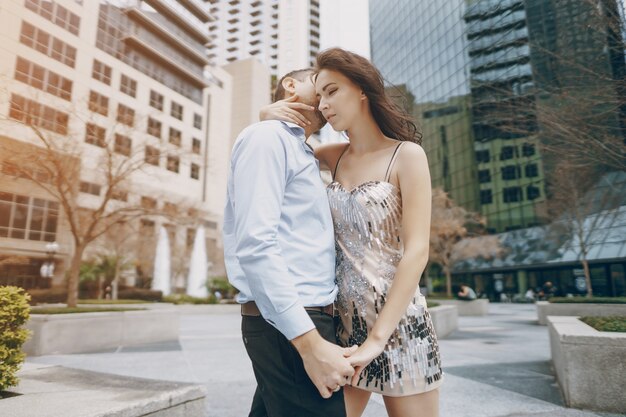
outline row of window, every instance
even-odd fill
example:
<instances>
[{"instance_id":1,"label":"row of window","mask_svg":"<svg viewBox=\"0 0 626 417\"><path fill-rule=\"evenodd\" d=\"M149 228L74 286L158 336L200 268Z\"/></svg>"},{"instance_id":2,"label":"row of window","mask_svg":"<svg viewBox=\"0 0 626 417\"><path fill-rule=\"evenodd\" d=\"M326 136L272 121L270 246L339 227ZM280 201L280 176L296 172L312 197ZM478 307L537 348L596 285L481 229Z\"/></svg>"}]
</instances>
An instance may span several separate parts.
<instances>
[{"instance_id":1,"label":"row of window","mask_svg":"<svg viewBox=\"0 0 626 417\"><path fill-rule=\"evenodd\" d=\"M1 192L0 193L0 237L31 240L36 241L46 241L51 242L56 240L57 223L59 215L59 204L55 202L33 197Z\"/></svg>"},{"instance_id":2,"label":"row of window","mask_svg":"<svg viewBox=\"0 0 626 417\"><path fill-rule=\"evenodd\" d=\"M63 135L67 134L69 115L50 107L12 93L9 113L9 117L13 119L24 123L24 124L36 126Z\"/></svg>"},{"instance_id":3,"label":"row of window","mask_svg":"<svg viewBox=\"0 0 626 417\"><path fill-rule=\"evenodd\" d=\"M502 199L503 203L508 203L519 202L523 200L523 191L522 187L506 187L502 189ZM526 186L526 200L533 201L541 196L539 187L532 185ZM480 203L484 205L493 203L493 194L491 189L486 189L484 190L480 190Z\"/></svg>"},{"instance_id":4,"label":"row of window","mask_svg":"<svg viewBox=\"0 0 626 417\"><path fill-rule=\"evenodd\" d=\"M62 76L39 65L18 56L16 62L15 79L36 88L49 93L66 100L70 102L72 91L72 81Z\"/></svg>"},{"instance_id":5,"label":"row of window","mask_svg":"<svg viewBox=\"0 0 626 417\"><path fill-rule=\"evenodd\" d=\"M29 9L64 29L75 35L79 35L80 18L78 16L56 2L49 0L25 0L25 7Z\"/></svg>"},{"instance_id":6,"label":"row of window","mask_svg":"<svg viewBox=\"0 0 626 417\"><path fill-rule=\"evenodd\" d=\"M162 123L159 121L151 117L148 118L147 133L160 139L162 135ZM169 131L169 143L173 144L177 146L181 146L182 138L182 132L170 126ZM192 142L192 152L196 154L200 154L201 150L201 143L199 139L193 137Z\"/></svg>"},{"instance_id":7,"label":"row of window","mask_svg":"<svg viewBox=\"0 0 626 417\"><path fill-rule=\"evenodd\" d=\"M23 21L21 31L20 42L74 69L76 58L76 49L57 38L38 28L32 25L27 22Z\"/></svg>"},{"instance_id":8,"label":"row of window","mask_svg":"<svg viewBox=\"0 0 626 417\"><path fill-rule=\"evenodd\" d=\"M520 156L519 150L517 146L509 145L501 147L499 158L501 161L508 160L515 158ZM491 161L491 155L489 150L480 150L475 152L475 158L478 163L486 163ZM524 143L521 148L521 156L528 157L536 154L535 144L529 143Z\"/></svg>"},{"instance_id":9,"label":"row of window","mask_svg":"<svg viewBox=\"0 0 626 417\"><path fill-rule=\"evenodd\" d=\"M92 70L92 78L102 82L107 85L111 85L112 71L111 67L97 60L94 60ZM137 87L137 82L126 75L122 74L120 84L120 91L134 98L136 97ZM158 110L163 111L164 107L164 96L151 89L150 94L149 105ZM182 105L171 100L170 115L179 120L183 120L184 109ZM195 128L202 129L202 115L194 114L193 124Z\"/></svg>"},{"instance_id":10,"label":"row of window","mask_svg":"<svg viewBox=\"0 0 626 417\"><path fill-rule=\"evenodd\" d=\"M85 142L99 147L106 147L106 129L89 122L86 127L85 136ZM118 153L125 156L130 156L132 149L132 139L124 135L116 133L114 137L114 152ZM152 165L160 166L160 160L161 156L158 148L151 146L145 146L145 162ZM170 155L167 159L166 169L170 171L178 173L180 168L180 161L179 157ZM199 179L199 165L192 163L190 177L194 179ZM194 138L194 153L200 153L200 141ZM100 195L99 192L94 195Z\"/></svg>"},{"instance_id":11,"label":"row of window","mask_svg":"<svg viewBox=\"0 0 626 417\"><path fill-rule=\"evenodd\" d=\"M521 178L521 166L506 166L501 168L501 176L502 180L512 180ZM539 174L538 165L533 163L534 164L529 164L524 167L524 173L526 178L536 178ZM478 175L479 183L487 183L491 182L491 171L487 169L477 171Z\"/></svg>"}]
</instances>

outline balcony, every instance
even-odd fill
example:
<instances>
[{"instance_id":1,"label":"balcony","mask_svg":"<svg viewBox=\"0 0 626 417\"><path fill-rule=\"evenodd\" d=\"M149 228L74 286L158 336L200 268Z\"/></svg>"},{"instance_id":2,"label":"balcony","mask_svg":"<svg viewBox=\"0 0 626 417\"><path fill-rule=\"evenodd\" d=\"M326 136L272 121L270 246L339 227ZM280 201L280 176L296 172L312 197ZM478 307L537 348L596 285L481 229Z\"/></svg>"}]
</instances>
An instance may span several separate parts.
<instances>
[{"instance_id":1,"label":"balcony","mask_svg":"<svg viewBox=\"0 0 626 417\"><path fill-rule=\"evenodd\" d=\"M212 16L198 0L178 0L178 2L184 5L187 10L188 10L201 21L204 23L214 20Z\"/></svg>"},{"instance_id":2,"label":"balcony","mask_svg":"<svg viewBox=\"0 0 626 417\"><path fill-rule=\"evenodd\" d=\"M206 65L207 61L205 57L205 52L203 47L197 44L197 42L181 33L176 33L164 26L159 22L153 19L140 9L136 7L126 9L127 15L136 22L147 28L152 32L176 48L190 58L199 64ZM135 27L135 33L140 29Z\"/></svg>"},{"instance_id":3,"label":"balcony","mask_svg":"<svg viewBox=\"0 0 626 417\"><path fill-rule=\"evenodd\" d=\"M194 22L193 17L186 18L186 14L179 10L178 10L163 0L146 0L146 2L158 12L175 22L179 27L204 43L209 39L207 39L208 33L207 28L198 23ZM188 11L188 14L193 16L191 12Z\"/></svg>"},{"instance_id":4,"label":"balcony","mask_svg":"<svg viewBox=\"0 0 626 417\"><path fill-rule=\"evenodd\" d=\"M123 39L126 44L130 47L138 50L147 56L157 61L169 69L173 72L189 81L196 86L200 88L205 88L209 85L202 73L202 69L198 71L195 71L186 65L180 63L180 61L156 49L148 43L137 34L133 33L128 33Z\"/></svg>"}]
</instances>

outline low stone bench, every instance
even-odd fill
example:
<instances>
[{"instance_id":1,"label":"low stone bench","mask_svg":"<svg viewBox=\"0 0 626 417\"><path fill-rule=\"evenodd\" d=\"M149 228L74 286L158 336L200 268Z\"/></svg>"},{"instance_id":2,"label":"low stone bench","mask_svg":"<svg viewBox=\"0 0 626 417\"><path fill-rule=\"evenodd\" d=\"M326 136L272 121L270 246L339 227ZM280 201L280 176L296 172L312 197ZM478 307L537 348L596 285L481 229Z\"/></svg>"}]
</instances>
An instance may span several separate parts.
<instances>
[{"instance_id":1,"label":"low stone bench","mask_svg":"<svg viewBox=\"0 0 626 417\"><path fill-rule=\"evenodd\" d=\"M456 306L448 305L444 306L431 307L428 310L431 316L437 337L441 339L447 336L458 328L458 310Z\"/></svg>"},{"instance_id":2,"label":"low stone bench","mask_svg":"<svg viewBox=\"0 0 626 417\"><path fill-rule=\"evenodd\" d=\"M30 356L35 356L55 354L82 353L111 350L119 347L178 340L180 324L178 311L174 308L166 309L160 309L114 312L99 312L43 315L32 314L25 327L32 331L32 336L23 346L23 351Z\"/></svg>"},{"instance_id":3,"label":"low stone bench","mask_svg":"<svg viewBox=\"0 0 626 417\"><path fill-rule=\"evenodd\" d=\"M487 299L478 299L470 301L451 299L437 299L429 298L430 301L437 303L441 305L452 305L458 307L458 316L484 316L488 314L489 300Z\"/></svg>"},{"instance_id":4,"label":"low stone bench","mask_svg":"<svg viewBox=\"0 0 626 417\"><path fill-rule=\"evenodd\" d=\"M547 325L547 317L550 316L610 316L626 316L626 304L606 304L584 303L551 303L547 301L536 301L538 321L540 325Z\"/></svg>"},{"instance_id":5,"label":"low stone bench","mask_svg":"<svg viewBox=\"0 0 626 417\"><path fill-rule=\"evenodd\" d=\"M8 397L0 400L0 416L21 417L47 416L52 417L206 417L206 388L201 385L128 377L47 365L26 364L18 374L21 383L9 391L20 395Z\"/></svg>"},{"instance_id":6,"label":"low stone bench","mask_svg":"<svg viewBox=\"0 0 626 417\"><path fill-rule=\"evenodd\" d=\"M550 337L551 354L558 381L567 406L577 408L609 412L624 412L626 408L626 395L624 395L624 387L626 372L626 333L612 332L600 332L580 321L578 317L548 316L547 320Z\"/></svg>"}]
</instances>

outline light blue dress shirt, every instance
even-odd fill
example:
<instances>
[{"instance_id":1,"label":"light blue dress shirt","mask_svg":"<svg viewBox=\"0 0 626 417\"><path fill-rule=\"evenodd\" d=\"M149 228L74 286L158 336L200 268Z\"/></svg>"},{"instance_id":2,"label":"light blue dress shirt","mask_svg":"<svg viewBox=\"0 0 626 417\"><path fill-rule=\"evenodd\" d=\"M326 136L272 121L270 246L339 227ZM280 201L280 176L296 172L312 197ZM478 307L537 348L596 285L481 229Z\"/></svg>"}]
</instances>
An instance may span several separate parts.
<instances>
[{"instance_id":1,"label":"light blue dress shirt","mask_svg":"<svg viewBox=\"0 0 626 417\"><path fill-rule=\"evenodd\" d=\"M326 192L313 151L306 143L303 129L292 123L271 120L254 124L243 130L237 139L232 151L223 228L225 262L229 280L240 292L237 299L239 303L255 301L264 318L290 340L315 328L304 307L329 305L336 298L334 231Z\"/></svg>"}]
</instances>

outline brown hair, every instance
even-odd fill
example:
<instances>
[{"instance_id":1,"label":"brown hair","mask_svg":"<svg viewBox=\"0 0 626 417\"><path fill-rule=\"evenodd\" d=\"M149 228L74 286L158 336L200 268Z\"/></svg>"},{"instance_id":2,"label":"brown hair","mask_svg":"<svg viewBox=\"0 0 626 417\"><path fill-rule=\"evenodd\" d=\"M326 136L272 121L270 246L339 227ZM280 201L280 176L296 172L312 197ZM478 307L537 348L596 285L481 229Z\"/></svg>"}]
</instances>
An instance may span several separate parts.
<instances>
[{"instance_id":1,"label":"brown hair","mask_svg":"<svg viewBox=\"0 0 626 417\"><path fill-rule=\"evenodd\" d=\"M273 95L273 102L284 99L285 97L285 90L282 84L283 80L288 77L293 78L299 81L305 81L306 77L314 73L314 68L306 68L292 71L286 74L279 80Z\"/></svg>"},{"instance_id":2,"label":"brown hair","mask_svg":"<svg viewBox=\"0 0 626 417\"><path fill-rule=\"evenodd\" d=\"M410 141L421 144L422 135L408 113L399 107L389 96L385 90L383 77L376 67L367 59L357 54L338 48L331 48L318 53L316 61L316 73L324 69L336 71L348 78L361 89L368 99L371 112L376 122L385 136L403 141Z\"/></svg>"}]
</instances>

